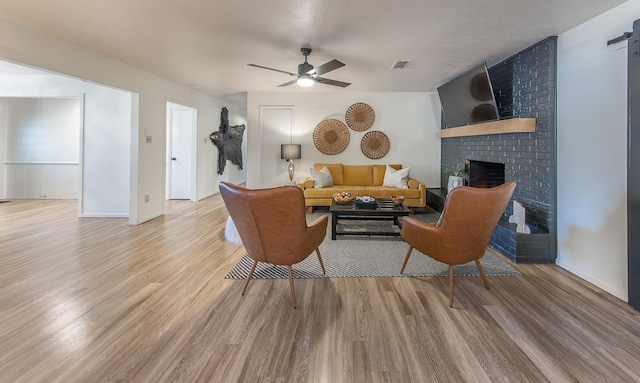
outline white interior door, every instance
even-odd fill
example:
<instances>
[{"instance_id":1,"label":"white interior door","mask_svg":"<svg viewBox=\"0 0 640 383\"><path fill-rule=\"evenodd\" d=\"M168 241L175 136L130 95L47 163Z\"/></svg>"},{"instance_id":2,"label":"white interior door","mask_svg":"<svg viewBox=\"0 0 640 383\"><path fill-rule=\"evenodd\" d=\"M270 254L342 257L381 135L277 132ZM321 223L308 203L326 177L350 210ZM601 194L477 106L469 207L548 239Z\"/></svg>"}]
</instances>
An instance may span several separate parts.
<instances>
[{"instance_id":1,"label":"white interior door","mask_svg":"<svg viewBox=\"0 0 640 383\"><path fill-rule=\"evenodd\" d=\"M168 167L167 171L168 185L168 199L188 199L195 200L193 194L193 171L195 167L194 160L194 139L196 122L195 109L174 104L169 104L168 109L169 134Z\"/></svg>"},{"instance_id":2,"label":"white interior door","mask_svg":"<svg viewBox=\"0 0 640 383\"><path fill-rule=\"evenodd\" d=\"M260 111L260 117L262 137L262 183L261 187L271 187L284 185L289 181L288 172L288 163L280 158L280 145L291 143L291 137L294 120L294 106L261 106Z\"/></svg>"}]
</instances>

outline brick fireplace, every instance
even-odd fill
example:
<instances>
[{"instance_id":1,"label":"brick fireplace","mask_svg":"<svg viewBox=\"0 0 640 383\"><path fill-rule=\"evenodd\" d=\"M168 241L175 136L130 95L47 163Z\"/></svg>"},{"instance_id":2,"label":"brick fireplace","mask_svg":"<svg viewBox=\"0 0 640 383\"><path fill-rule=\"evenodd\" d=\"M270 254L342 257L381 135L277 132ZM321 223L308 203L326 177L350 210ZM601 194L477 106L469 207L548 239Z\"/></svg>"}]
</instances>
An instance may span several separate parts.
<instances>
[{"instance_id":1,"label":"brick fireplace","mask_svg":"<svg viewBox=\"0 0 640 383\"><path fill-rule=\"evenodd\" d=\"M517 263L554 263L556 256L556 76L556 57L557 37L550 37L489 68L489 72L501 119L520 117L532 117L536 119L536 131L532 133L510 133L490 135L445 138L441 139L441 170L452 165L464 164L466 160L472 160L504 164L505 181L515 181L517 185L513 199L523 203L527 212L527 223L532 230L531 234L515 233L515 224L510 224L507 219L512 213L512 202L508 207L505 215L494 232L489 245ZM441 185L448 185L443 173Z\"/></svg>"}]
</instances>

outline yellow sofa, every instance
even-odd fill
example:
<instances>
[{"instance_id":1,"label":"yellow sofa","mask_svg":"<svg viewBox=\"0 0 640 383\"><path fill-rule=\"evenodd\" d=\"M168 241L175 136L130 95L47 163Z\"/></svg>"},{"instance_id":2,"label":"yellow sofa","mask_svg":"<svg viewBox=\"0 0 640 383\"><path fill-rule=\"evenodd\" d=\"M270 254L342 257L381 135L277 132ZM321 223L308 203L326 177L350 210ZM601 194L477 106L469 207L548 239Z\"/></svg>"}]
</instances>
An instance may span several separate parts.
<instances>
[{"instance_id":1,"label":"yellow sofa","mask_svg":"<svg viewBox=\"0 0 640 383\"><path fill-rule=\"evenodd\" d=\"M308 177L299 182L298 186L303 190L308 214L312 211L314 206L330 206L334 194L338 192L348 192L354 196L371 196L376 198L397 196L401 195L405 197L404 204L414 213L416 207L424 207L426 203L426 184L411 178L408 181L408 189L386 187L382 186L387 165L351 165L315 163L314 169L319 170L326 166L330 172L335 186L320 188L314 188L314 182L312 178ZM402 169L400 164L388 165L397 170Z\"/></svg>"}]
</instances>

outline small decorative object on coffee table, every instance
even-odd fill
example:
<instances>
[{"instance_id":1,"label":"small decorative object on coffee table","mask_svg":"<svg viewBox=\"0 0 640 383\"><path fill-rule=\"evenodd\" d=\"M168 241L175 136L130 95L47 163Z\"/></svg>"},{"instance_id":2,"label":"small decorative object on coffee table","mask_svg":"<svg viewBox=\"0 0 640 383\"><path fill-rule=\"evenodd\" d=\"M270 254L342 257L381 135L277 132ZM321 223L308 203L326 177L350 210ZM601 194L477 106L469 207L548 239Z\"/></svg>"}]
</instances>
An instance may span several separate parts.
<instances>
[{"instance_id":1,"label":"small decorative object on coffee table","mask_svg":"<svg viewBox=\"0 0 640 383\"><path fill-rule=\"evenodd\" d=\"M333 199L338 203L347 203L352 202L354 198L350 193L346 192L339 192L335 194L334 193Z\"/></svg>"},{"instance_id":2,"label":"small decorative object on coffee table","mask_svg":"<svg viewBox=\"0 0 640 383\"><path fill-rule=\"evenodd\" d=\"M405 197L403 196L396 196L391 198L394 204L394 205L399 206L397 205L402 205L403 201L404 203Z\"/></svg>"}]
</instances>

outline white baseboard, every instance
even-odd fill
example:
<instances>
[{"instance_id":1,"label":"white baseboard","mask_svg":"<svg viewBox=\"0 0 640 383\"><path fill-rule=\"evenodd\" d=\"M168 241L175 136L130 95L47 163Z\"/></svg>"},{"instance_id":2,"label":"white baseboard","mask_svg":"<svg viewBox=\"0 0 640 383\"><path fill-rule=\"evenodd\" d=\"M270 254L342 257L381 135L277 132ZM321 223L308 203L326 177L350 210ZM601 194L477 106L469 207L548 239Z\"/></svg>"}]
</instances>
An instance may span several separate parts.
<instances>
[{"instance_id":1,"label":"white baseboard","mask_svg":"<svg viewBox=\"0 0 640 383\"><path fill-rule=\"evenodd\" d=\"M163 212L160 212L156 213L146 217L144 217L140 223L143 223L153 219L164 215L164 213Z\"/></svg>"},{"instance_id":2,"label":"white baseboard","mask_svg":"<svg viewBox=\"0 0 640 383\"><path fill-rule=\"evenodd\" d=\"M595 278L568 264L558 260L556 260L556 264L562 268L598 287L610 294L628 303L628 291L621 291Z\"/></svg>"},{"instance_id":3,"label":"white baseboard","mask_svg":"<svg viewBox=\"0 0 640 383\"><path fill-rule=\"evenodd\" d=\"M213 191L213 192L206 194L202 196L199 196L197 200L199 201L215 195L220 193L218 192L220 191Z\"/></svg>"},{"instance_id":4,"label":"white baseboard","mask_svg":"<svg viewBox=\"0 0 640 383\"><path fill-rule=\"evenodd\" d=\"M129 215L125 213L120 213L122 214L81 214L81 218L127 218L130 216Z\"/></svg>"}]
</instances>

